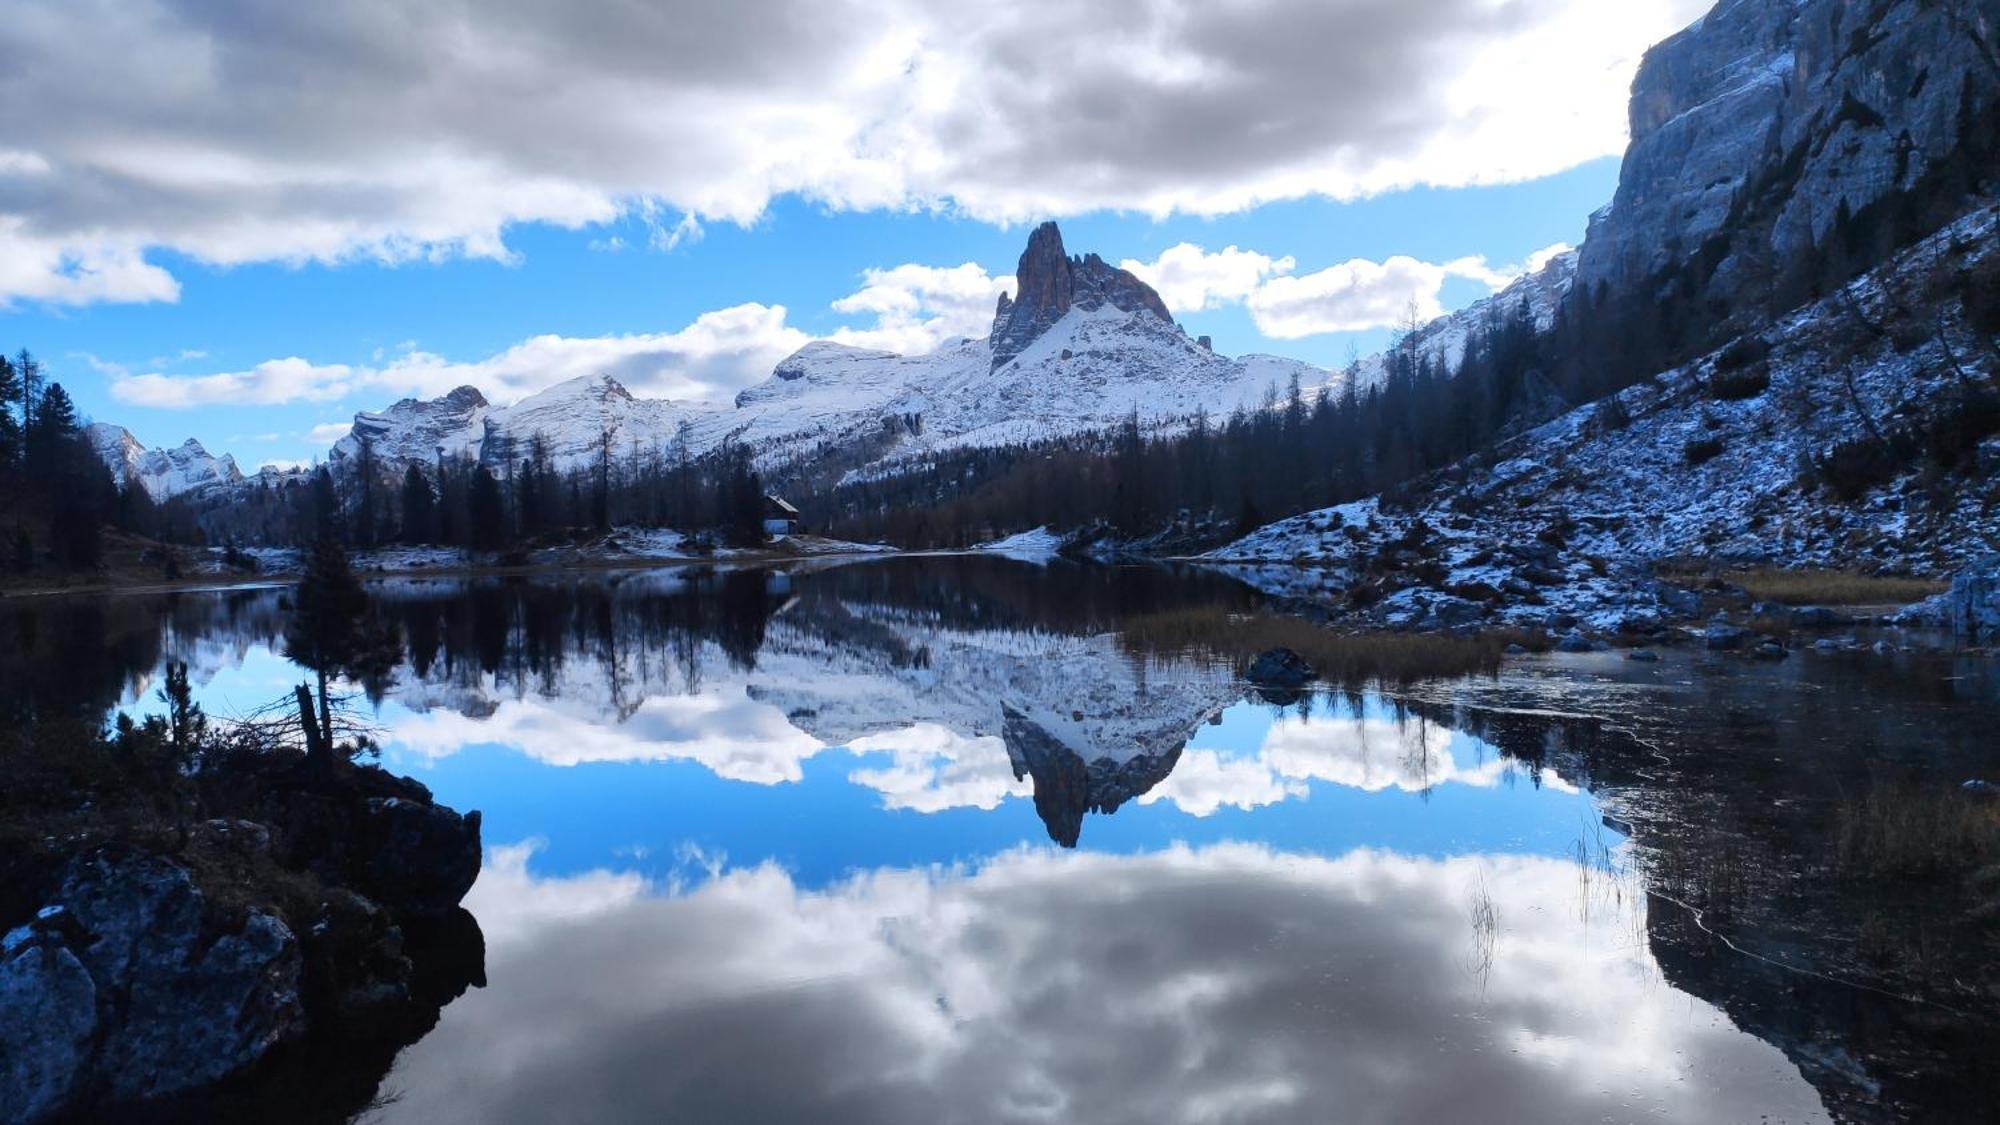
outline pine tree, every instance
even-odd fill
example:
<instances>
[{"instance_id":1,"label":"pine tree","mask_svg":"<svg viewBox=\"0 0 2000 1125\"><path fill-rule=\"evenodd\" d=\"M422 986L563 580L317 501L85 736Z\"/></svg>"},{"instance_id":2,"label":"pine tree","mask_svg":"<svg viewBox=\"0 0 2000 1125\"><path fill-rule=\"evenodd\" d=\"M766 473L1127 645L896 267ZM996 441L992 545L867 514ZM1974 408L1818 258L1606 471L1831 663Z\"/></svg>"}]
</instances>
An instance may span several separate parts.
<instances>
[{"instance_id":1,"label":"pine tree","mask_svg":"<svg viewBox=\"0 0 2000 1125\"><path fill-rule=\"evenodd\" d=\"M406 468L401 495L402 518L401 539L408 544L430 543L435 535L435 516L436 500L429 481L414 463Z\"/></svg>"},{"instance_id":2,"label":"pine tree","mask_svg":"<svg viewBox=\"0 0 2000 1125\"><path fill-rule=\"evenodd\" d=\"M497 550L508 541L505 504L498 482L487 468L479 466L473 470L469 492L469 536L472 547L484 550Z\"/></svg>"},{"instance_id":3,"label":"pine tree","mask_svg":"<svg viewBox=\"0 0 2000 1125\"><path fill-rule=\"evenodd\" d=\"M20 378L12 362L4 355L0 355L0 480L8 479L18 469L22 454L23 430L13 405L21 393Z\"/></svg>"}]
</instances>

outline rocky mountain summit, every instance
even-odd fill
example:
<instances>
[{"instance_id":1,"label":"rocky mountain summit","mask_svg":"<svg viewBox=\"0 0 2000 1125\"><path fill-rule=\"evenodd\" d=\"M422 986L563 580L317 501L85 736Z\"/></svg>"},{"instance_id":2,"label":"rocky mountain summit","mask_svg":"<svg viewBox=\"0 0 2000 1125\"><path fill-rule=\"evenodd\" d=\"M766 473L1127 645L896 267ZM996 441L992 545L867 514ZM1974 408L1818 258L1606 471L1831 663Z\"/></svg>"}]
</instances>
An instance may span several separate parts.
<instances>
[{"instance_id":1,"label":"rocky mountain summit","mask_svg":"<svg viewBox=\"0 0 2000 1125\"><path fill-rule=\"evenodd\" d=\"M1133 314L1148 313L1171 325L1174 319L1157 292L1130 272L1110 265L1093 253L1080 258L1068 257L1057 224L1047 221L1033 230L1016 270L1017 294L1011 297L1003 293L999 298L991 335L992 367L996 370L1018 356L1027 346L1057 324L1073 307L1093 311L1106 305Z\"/></svg>"},{"instance_id":2,"label":"rocky mountain summit","mask_svg":"<svg viewBox=\"0 0 2000 1125\"><path fill-rule=\"evenodd\" d=\"M177 494L242 483L245 478L231 455L214 457L194 438L176 448L149 449L126 428L101 422L87 428L87 438L118 482L137 482L155 502Z\"/></svg>"},{"instance_id":3,"label":"rocky mountain summit","mask_svg":"<svg viewBox=\"0 0 2000 1125\"><path fill-rule=\"evenodd\" d=\"M336 442L330 457L337 462L358 458L365 444L372 456L398 464L432 461L439 457L454 458L477 453L484 433L484 419L492 407L477 387L461 386L436 400L403 399L381 412L356 413L350 433Z\"/></svg>"}]
</instances>

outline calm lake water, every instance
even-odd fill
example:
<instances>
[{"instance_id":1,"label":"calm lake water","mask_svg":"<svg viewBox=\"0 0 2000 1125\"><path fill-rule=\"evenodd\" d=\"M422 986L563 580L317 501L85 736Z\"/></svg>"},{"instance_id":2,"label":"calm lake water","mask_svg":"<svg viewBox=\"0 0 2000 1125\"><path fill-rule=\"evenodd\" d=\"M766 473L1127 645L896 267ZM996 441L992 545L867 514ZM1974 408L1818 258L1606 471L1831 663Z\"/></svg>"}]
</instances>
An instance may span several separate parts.
<instances>
[{"instance_id":1,"label":"calm lake water","mask_svg":"<svg viewBox=\"0 0 2000 1125\"><path fill-rule=\"evenodd\" d=\"M777 571L605 573L377 583L378 607L401 623L408 659L356 702L379 732L383 764L484 815L487 865L466 903L485 934L488 985L459 998L387 1074L372 1122L1802 1121L1977 1117L1997 1097L1995 953L1951 893L1855 882L1836 863L1841 804L1882 783L1945 787L2000 772L2000 681L1991 662L1911 654L1800 654L1776 667L1690 652L1639 665L1614 654L1520 659L1495 676L1393 691L1359 688L1270 701L1242 684L1236 667L1143 648L1125 630L1150 614L1255 610L1249 589L1200 573L937 557ZM301 674L281 656L285 592L268 588L0 609L10 699L37 707L151 710L161 661L186 658L211 713L238 714L281 697Z\"/></svg>"}]
</instances>

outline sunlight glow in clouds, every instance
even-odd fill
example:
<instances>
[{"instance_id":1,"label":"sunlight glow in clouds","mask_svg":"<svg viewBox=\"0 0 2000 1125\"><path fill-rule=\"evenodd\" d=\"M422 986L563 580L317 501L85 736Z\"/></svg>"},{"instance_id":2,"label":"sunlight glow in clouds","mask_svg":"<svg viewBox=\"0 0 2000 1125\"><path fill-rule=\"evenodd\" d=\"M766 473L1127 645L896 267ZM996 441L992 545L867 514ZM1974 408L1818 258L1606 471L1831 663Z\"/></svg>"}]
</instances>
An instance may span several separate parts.
<instances>
[{"instance_id":1,"label":"sunlight glow in clouds","mask_svg":"<svg viewBox=\"0 0 2000 1125\"><path fill-rule=\"evenodd\" d=\"M839 209L947 209L995 223L1107 210L1214 215L1307 195L1351 199L1418 185L1461 186L1533 180L1622 150L1627 87L1642 50L1698 16L1708 0L1346 0L1246 0L1225 4L1130 0L1084 5L1038 0L975 7L915 0L744 0L729 4L367 2L225 6L180 0L22 0L0 26L0 96L23 111L0 123L0 301L173 301L178 285L144 254L166 248L208 263L410 261L460 255L511 260L507 228L527 222L577 229L636 214L662 249L685 243L711 221L750 223L779 195L797 195Z\"/></svg>"}]
</instances>

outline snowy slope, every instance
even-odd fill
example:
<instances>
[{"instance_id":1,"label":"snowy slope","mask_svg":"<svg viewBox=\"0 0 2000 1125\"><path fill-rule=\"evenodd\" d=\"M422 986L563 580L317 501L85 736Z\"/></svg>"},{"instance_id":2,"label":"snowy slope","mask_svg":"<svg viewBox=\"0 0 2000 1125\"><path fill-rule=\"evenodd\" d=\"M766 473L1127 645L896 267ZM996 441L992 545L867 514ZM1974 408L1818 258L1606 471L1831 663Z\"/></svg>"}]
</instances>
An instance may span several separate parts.
<instances>
[{"instance_id":1,"label":"snowy slope","mask_svg":"<svg viewBox=\"0 0 2000 1125\"><path fill-rule=\"evenodd\" d=\"M2000 376L2000 349L1965 321L1959 299L1933 285L1999 253L2000 208L1977 210L1834 296L1785 318L1766 332L1770 387L1751 397L1728 401L1712 392L1721 356L1709 356L1621 392L1615 413L1596 404L1581 407L1415 485L1411 505L1392 509L1376 498L1304 515L1269 526L1210 556L1267 590L1338 600L1359 582L1388 580L1371 612L1391 624L1445 626L1475 622L1491 613L1532 623L1569 614L1602 625L1616 623L1650 587L1647 563L1677 557L1792 566L1891 568L1942 576L2000 547L2000 439L1988 438L1980 450L1975 480L1938 486L1921 463L1850 502L1817 484L1811 461L1839 445L1873 441L1877 429L1920 425L1950 406L1967 382ZM1715 446L1706 460L1689 457L1690 442Z\"/></svg>"}]
</instances>

